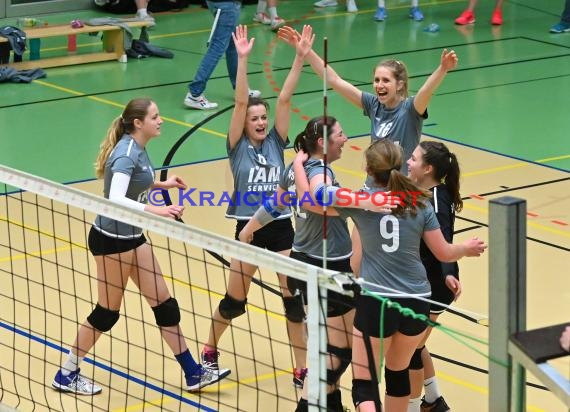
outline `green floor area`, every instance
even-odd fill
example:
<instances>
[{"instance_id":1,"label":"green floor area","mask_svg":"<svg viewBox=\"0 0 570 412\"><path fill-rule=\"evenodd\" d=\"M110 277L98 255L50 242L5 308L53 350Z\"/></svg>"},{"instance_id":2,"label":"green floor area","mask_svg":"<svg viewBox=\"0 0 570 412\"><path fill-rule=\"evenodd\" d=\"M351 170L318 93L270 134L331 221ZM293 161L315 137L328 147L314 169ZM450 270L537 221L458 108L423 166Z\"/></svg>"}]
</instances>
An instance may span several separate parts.
<instances>
[{"instance_id":1,"label":"green floor area","mask_svg":"<svg viewBox=\"0 0 570 412\"><path fill-rule=\"evenodd\" d=\"M542 163L547 166L570 171L570 149L568 127L568 91L570 87L570 34L550 34L547 29L559 20L563 2L556 0L535 0L505 1L503 9L505 23L497 28L489 23L493 1L481 1L477 9L477 22L470 26L454 26L453 21L466 5L465 1L419 1L426 18L422 23L408 19L409 1L387 0L389 16L385 22L374 22L375 1L358 0L359 13L347 14L343 2L336 8L316 10L308 0L289 0L279 2L279 14L299 30L303 24L311 24L317 36L314 48L321 54L325 35L328 39L330 63L341 76L364 90L371 91L371 71L380 59L394 57L405 62L409 70L411 94L415 93L437 65L443 47L456 49L460 60L458 69L449 73L431 101L424 132L430 135L519 159ZM70 182L93 178L93 163L111 120L121 114L121 107L135 96L150 96L156 101L165 121L160 138L150 143L148 150L156 166L185 164L225 157L225 139L234 95L223 60L217 67L206 89L207 98L220 104L217 111L194 111L185 108L181 102L204 53L212 19L208 11L198 6L192 6L182 12L156 14L157 25L151 33L151 43L175 52L174 59L151 58L120 63L110 62L46 69L47 78L28 84L0 83L1 163L62 182ZM250 87L260 89L272 106L293 58L293 51L265 26L252 22L255 5L243 7L241 21L250 25L250 35L256 38L249 66ZM307 119L323 112L323 83L307 65L296 90L290 135L294 138ZM369 132L369 120L334 92L329 90L329 113L338 117L349 137L363 135ZM51 25L104 15L96 10L40 17ZM42 44L42 56L66 54L66 39L47 39ZM82 35L77 38L78 53L99 49L99 38ZM438 23L441 31L434 33L423 32L430 23ZM0 25L14 24L16 19L3 19Z\"/></svg>"}]
</instances>

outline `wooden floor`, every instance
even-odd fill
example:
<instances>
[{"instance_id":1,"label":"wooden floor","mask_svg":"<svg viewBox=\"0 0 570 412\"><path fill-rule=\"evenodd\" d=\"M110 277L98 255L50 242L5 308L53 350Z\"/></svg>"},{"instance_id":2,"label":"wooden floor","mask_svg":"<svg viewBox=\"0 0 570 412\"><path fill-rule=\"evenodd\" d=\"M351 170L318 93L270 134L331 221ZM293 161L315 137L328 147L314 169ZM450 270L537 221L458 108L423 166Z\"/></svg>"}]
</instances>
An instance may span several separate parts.
<instances>
[{"instance_id":1,"label":"wooden floor","mask_svg":"<svg viewBox=\"0 0 570 412\"><path fill-rule=\"evenodd\" d=\"M298 27L305 22L314 25L320 43L324 33L329 39L331 65L342 75L366 91L370 89L370 70L378 60L392 55L402 59L409 67L413 94L437 64L441 48L454 47L460 58L459 69L449 74L431 102L423 138L443 140L460 159L465 206L456 223L458 242L474 235L488 240L488 200L507 195L527 200L528 329L569 322L570 304L570 194L567 94L570 89L570 34L550 35L547 29L558 20L562 1L504 1L505 24L497 29L488 23L492 5L480 1L476 26L461 29L451 24L464 6L464 1L419 1L427 19L420 24L407 20L408 1L387 1L390 15L386 23L373 22L374 4L360 0L358 15L345 14L344 6L317 12L308 1L281 1L280 14ZM291 384L291 357L279 298L255 286L249 298L248 315L236 320L234 330L221 339L222 363L234 372L218 391L207 390L200 396L182 392L179 370L153 327L141 334L140 319L152 319L152 312L139 304L135 292L127 296L129 322L113 329L112 339L103 336L94 355L113 360L113 365L84 363L83 371L105 385L103 394L92 399L63 396L49 387L62 352L74 337L77 323L60 317L71 304L80 322L91 309L93 295L83 279L73 281L50 266L0 247L0 402L23 410L91 410L91 400L95 409L118 411L157 410L294 411L295 391ZM49 77L29 85L0 84L1 163L99 194L102 190L101 182L93 181L92 163L108 125L130 98L147 94L157 101L165 121L161 137L148 146L154 164L184 177L191 186L220 193L233 187L224 148L232 93L222 61L205 91L209 99L220 103L220 112L200 112L183 109L181 102L205 48L211 17L194 5L181 14L159 14L150 42L175 51L175 60L148 59L121 64L112 62L46 70ZM441 390L454 411L488 411L488 359L437 330L427 344L438 357L436 364ZM178 263L159 249L158 257L183 310L183 325L195 354L206 339L210 313L226 290L223 273L210 264L207 278L199 262L191 262L192 282L181 282L172 274ZM343 186L359 188L364 178L362 154L368 143L368 120L331 91L328 108L351 137L334 169ZM257 43L250 64L250 81L274 106L276 90L283 82L293 54L262 25L250 26ZM488 255L478 259L465 259L460 265L464 291L456 307L488 316ZM322 113L322 84L307 66L295 95L291 133L294 137L308 118ZM185 222L229 237L233 235L233 223L223 218L224 207L204 206L185 210ZM556 397L535 385L527 388L527 411L559 412L566 409ZM449 313L440 318L444 325L486 341L488 328ZM78 228L83 243L66 251L85 266L78 270L93 274L95 264L84 248L83 228ZM50 16L55 24L96 14L88 12ZM570 358L552 362L565 376L570 376ZM343 377L343 402L350 406L350 376ZM15 282L11 271L30 272L29 283ZM79 38L79 50L98 47L92 38ZM433 21L441 25L440 33L424 33L423 28ZM245 6L241 21L249 23L255 6ZM51 54L63 53L64 44L46 44ZM275 283L275 275L262 272L264 283ZM243 357L229 355L236 350L232 342L239 342ZM271 347L263 337L269 329L275 341ZM531 383L541 385L533 376L527 376ZM277 368L262 366L271 360ZM26 252L38 250L28 243ZM475 345L486 354L486 346Z\"/></svg>"}]
</instances>

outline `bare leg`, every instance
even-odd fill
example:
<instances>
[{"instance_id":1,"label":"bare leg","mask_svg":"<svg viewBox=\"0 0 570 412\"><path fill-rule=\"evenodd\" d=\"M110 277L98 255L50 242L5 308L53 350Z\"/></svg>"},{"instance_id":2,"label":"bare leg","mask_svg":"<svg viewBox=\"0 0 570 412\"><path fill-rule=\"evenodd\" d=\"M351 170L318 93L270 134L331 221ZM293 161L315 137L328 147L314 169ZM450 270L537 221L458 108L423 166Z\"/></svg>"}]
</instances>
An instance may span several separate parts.
<instances>
[{"instance_id":1,"label":"bare leg","mask_svg":"<svg viewBox=\"0 0 570 412\"><path fill-rule=\"evenodd\" d=\"M362 258L362 246L360 236L358 231L356 227L354 227L352 233L351 237L352 247L352 255L350 259L350 263L353 273L355 277L360 277L360 266Z\"/></svg>"},{"instance_id":2,"label":"bare leg","mask_svg":"<svg viewBox=\"0 0 570 412\"><path fill-rule=\"evenodd\" d=\"M230 265L230 271L227 292L229 296L239 301L244 301L247 297L252 277L258 267L242 262L233 258ZM204 348L207 350L216 350L219 340L231 322L232 321L226 319L219 313L219 305L213 316L208 341Z\"/></svg>"}]
</instances>

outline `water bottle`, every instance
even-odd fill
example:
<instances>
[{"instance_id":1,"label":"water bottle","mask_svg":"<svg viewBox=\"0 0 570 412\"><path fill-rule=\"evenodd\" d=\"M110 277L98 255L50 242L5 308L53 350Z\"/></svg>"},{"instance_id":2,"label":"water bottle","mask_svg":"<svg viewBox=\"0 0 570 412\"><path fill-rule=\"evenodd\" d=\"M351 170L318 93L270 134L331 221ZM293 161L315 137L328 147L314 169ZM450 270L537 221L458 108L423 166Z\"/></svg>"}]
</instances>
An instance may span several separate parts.
<instances>
[{"instance_id":1,"label":"water bottle","mask_svg":"<svg viewBox=\"0 0 570 412\"><path fill-rule=\"evenodd\" d=\"M438 24L434 23L433 23L426 27L425 27L423 31L425 32L434 33L439 32L440 28Z\"/></svg>"}]
</instances>

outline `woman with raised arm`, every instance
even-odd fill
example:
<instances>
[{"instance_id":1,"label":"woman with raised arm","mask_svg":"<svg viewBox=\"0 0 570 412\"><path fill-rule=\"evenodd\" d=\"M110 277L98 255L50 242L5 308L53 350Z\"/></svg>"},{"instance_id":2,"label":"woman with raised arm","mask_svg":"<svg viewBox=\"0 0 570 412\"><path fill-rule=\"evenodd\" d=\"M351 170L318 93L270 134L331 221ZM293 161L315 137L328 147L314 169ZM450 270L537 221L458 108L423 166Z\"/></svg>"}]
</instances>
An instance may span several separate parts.
<instances>
[{"instance_id":1,"label":"woman with raised arm","mask_svg":"<svg viewBox=\"0 0 570 412\"><path fill-rule=\"evenodd\" d=\"M429 303L417 298L429 297L431 292L425 269L419 257L420 241L424 240L429 248L440 261L453 262L465 256L479 256L486 248L484 242L475 238L460 244L449 244L444 238L429 199L429 193L419 187L399 171L403 162L401 148L385 138L374 142L365 152L367 173L372 177L373 185L365 191L371 196L378 192L403 193L402 202L389 214L367 210L335 207L340 216L352 218L363 239L363 257L360 270L361 277L367 290L413 311L417 314L429 315ZM378 388L378 364L382 337L385 360L385 381L386 387L385 410L389 412L406 412L410 395L409 365L411 358L421 339L427 326L425 322L404 316L399 310L391 305L384 310L383 330L380 330L381 302L365 293L357 297L353 334L353 401L359 411L381 411ZM324 191L335 200L342 189L321 184L310 189L318 200Z\"/></svg>"},{"instance_id":2,"label":"woman with raised arm","mask_svg":"<svg viewBox=\"0 0 570 412\"><path fill-rule=\"evenodd\" d=\"M296 54L290 71L283 85L277 101L274 127L268 129L268 103L262 99L248 96L247 61L255 40L247 37L247 26L238 26L233 38L238 54L238 67L234 109L231 119L227 142L227 149L234 182L234 191L231 205L227 208L226 217L236 220L235 238L252 217L263 200L273 194L284 166L284 150L289 142L288 137L290 118L291 99L302 69L304 56L312 46L313 36L310 28L304 30L296 45ZM202 357L204 364L212 368L218 368L218 341L233 319L245 313L249 288L258 266L232 259L226 294L220 303L214 314L207 343L204 347ZM302 301L289 293L285 276L278 274L285 310L289 335L294 350L295 364L293 382L296 386L302 386L305 372L306 353L305 330ZM251 244L288 256L292 245L294 233L290 217L291 213L283 215L259 232L258 231ZM248 202L238 201L238 197L248 193ZM253 193L257 194L255 201Z\"/></svg>"}]
</instances>

